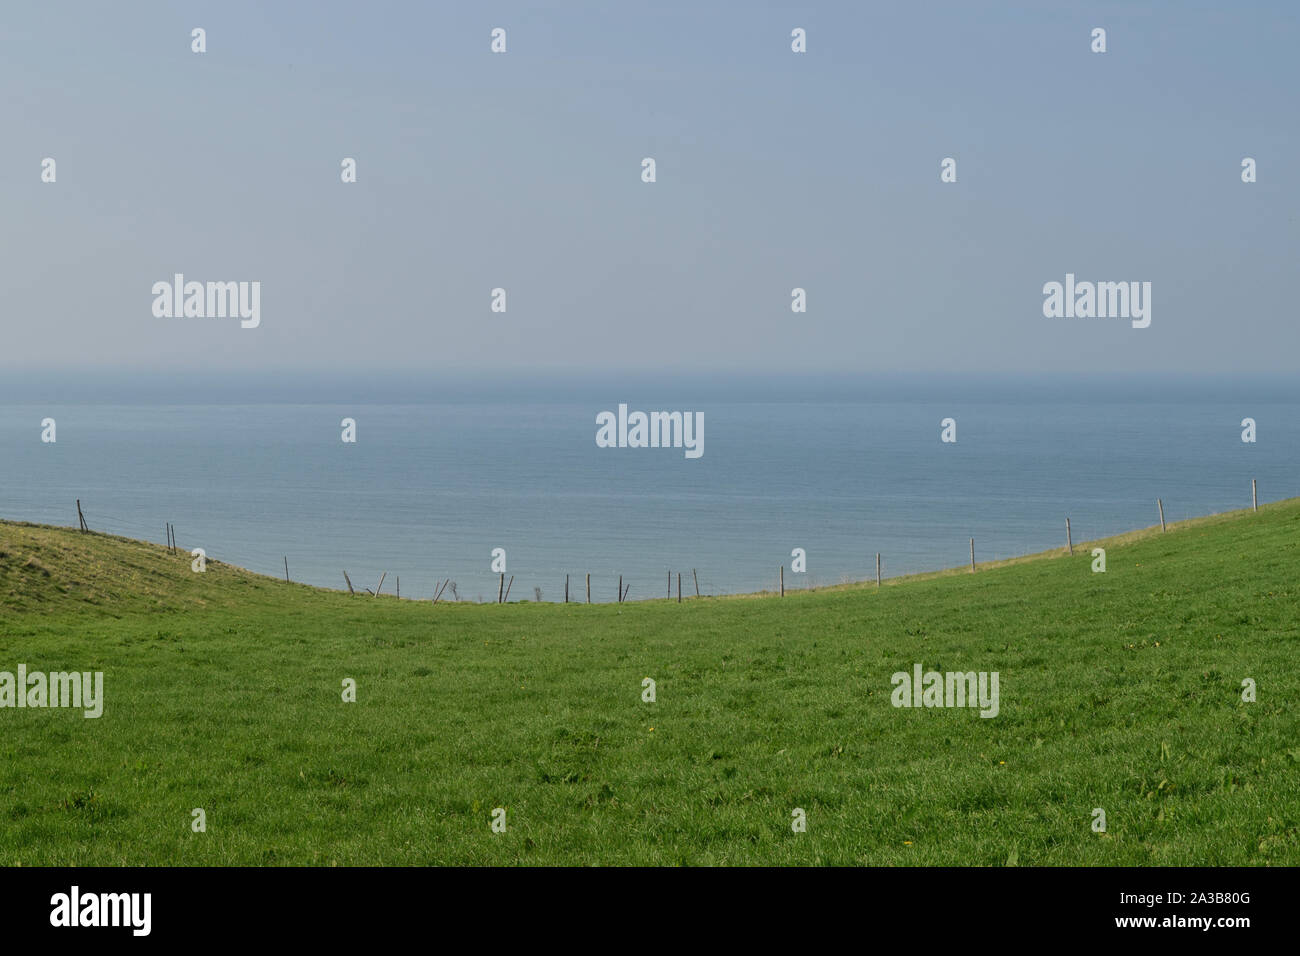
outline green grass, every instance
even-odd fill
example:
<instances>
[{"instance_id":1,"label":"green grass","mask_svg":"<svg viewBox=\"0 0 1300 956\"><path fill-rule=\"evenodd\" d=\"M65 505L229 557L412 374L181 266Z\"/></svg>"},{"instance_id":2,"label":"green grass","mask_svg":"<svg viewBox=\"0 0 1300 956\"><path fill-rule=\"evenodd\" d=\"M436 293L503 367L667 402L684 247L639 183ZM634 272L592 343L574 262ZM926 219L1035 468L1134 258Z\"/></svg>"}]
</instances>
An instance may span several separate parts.
<instances>
[{"instance_id":1,"label":"green grass","mask_svg":"<svg viewBox=\"0 0 1300 956\"><path fill-rule=\"evenodd\" d=\"M759 598L593 605L524 604L476 606L357 597L288 584L211 561L205 575L157 545L66 529L0 522L0 670L103 670L107 704L98 721L69 710L0 709L0 865L237 864L611 864L1131 865L1300 863L1300 657L1297 653L1300 499L1106 541L1108 573L1092 574L1090 547L952 573ZM890 675L920 662L928 669L1000 672L1001 712L892 708ZM507 808L507 832L491 832L492 808ZM656 679L657 703L641 702L642 678ZM357 680L358 702L341 701L342 679ZM1108 832L1092 832L1092 808L1106 809ZM194 807L207 811L207 833L190 831ZM808 832L791 832L793 808L807 811ZM1241 681L1257 681L1258 702L1242 702Z\"/></svg>"}]
</instances>

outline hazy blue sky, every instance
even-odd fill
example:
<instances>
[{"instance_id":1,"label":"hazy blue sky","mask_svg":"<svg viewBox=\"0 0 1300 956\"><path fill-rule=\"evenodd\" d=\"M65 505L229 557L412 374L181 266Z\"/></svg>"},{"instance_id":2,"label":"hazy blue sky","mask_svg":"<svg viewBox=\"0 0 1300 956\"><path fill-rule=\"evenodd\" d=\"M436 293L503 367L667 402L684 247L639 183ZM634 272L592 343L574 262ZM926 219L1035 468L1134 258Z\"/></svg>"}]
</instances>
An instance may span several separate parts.
<instances>
[{"instance_id":1,"label":"hazy blue sky","mask_svg":"<svg viewBox=\"0 0 1300 956\"><path fill-rule=\"evenodd\" d=\"M9 4L0 12L0 253L4 316L0 368L419 370L620 369L881 372L1291 371L1300 349L1296 296L1300 5L1292 3L715 3L699 2ZM1138 331L1122 320L1043 318L1041 286L1070 272L1082 279L1152 281L1152 326ZM154 318L150 287L178 271L195 280L260 280L262 327L244 331L236 320ZM359 183L340 183L342 157L358 159ZM508 53L489 53L490 29L508 30ZM939 162L957 158L958 183L940 184ZM1090 30L1107 29L1109 53L1090 53ZM789 311L793 286L807 288L809 312ZM208 52L190 53L190 28L206 28ZM508 312L489 312L489 291L507 288ZM808 30L808 53L790 52L791 28ZM1242 157L1257 159L1259 182L1241 183ZM40 161L56 158L58 183L40 183ZM658 182L640 182L642 157L656 158Z\"/></svg>"}]
</instances>

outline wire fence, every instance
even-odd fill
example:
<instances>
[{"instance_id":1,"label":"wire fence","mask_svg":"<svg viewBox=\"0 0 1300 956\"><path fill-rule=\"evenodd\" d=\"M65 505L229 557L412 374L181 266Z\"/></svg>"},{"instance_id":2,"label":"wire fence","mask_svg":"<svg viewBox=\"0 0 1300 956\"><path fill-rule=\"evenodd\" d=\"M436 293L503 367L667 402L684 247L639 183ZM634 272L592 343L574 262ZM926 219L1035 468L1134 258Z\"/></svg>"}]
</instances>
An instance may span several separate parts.
<instances>
[{"instance_id":1,"label":"wire fence","mask_svg":"<svg viewBox=\"0 0 1300 956\"><path fill-rule=\"evenodd\" d=\"M656 584L643 574L636 578L609 571L595 574L552 571L558 586L554 593L545 590L553 585L538 573L514 591L514 575L494 577L495 593L479 593L483 583L481 573L468 574L469 585L462 591L453 577L437 577L434 589L446 600L505 604L512 592L519 602L530 588L537 600L545 593L562 594L566 603L610 603L661 598L679 600L757 593L778 593L806 591L844 584L881 583L886 579L961 567L956 561L943 568L890 567L887 554L868 555L868 570L861 574L841 574L836 579L787 568L784 564L774 569L771 581L756 588L729 590L719 585L706 569L668 569ZM184 533L167 520L154 523L101 511L78 502L79 520L84 519L86 529L170 546L169 537L176 542L178 550L190 552L179 544ZM204 549L206 557L273 576L292 580L289 554L249 541L231 561ZM975 537L967 537L969 571L976 573L980 564L994 563L1048 550L1042 547L1042 539L1019 538L1019 548L1002 536L1000 546L984 552ZM374 590L359 583L355 586L344 569L335 590L347 589L357 594L382 592L388 571L382 573ZM1074 529L1068 516L1063 518L1061 551L1073 554L1075 549ZM1162 531L1172 524L1162 499L1156 498L1155 511ZM1257 483L1251 478L1250 507L1258 511ZM408 585L407 598L430 600L434 595L416 594ZM387 593L396 594L400 587L400 575L395 575ZM428 590L421 574L418 591Z\"/></svg>"}]
</instances>

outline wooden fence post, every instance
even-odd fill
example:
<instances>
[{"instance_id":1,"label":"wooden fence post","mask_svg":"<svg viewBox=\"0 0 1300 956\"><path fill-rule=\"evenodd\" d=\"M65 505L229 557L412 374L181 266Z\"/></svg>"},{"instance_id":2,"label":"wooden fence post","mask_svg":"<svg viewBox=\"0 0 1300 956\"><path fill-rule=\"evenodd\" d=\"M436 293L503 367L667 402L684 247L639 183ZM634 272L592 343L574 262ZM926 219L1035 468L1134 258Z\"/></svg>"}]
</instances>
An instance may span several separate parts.
<instances>
[{"instance_id":1,"label":"wooden fence post","mask_svg":"<svg viewBox=\"0 0 1300 956\"><path fill-rule=\"evenodd\" d=\"M1067 545L1068 553L1073 556L1072 537L1070 518L1066 517L1067 541Z\"/></svg>"},{"instance_id":2,"label":"wooden fence post","mask_svg":"<svg viewBox=\"0 0 1300 956\"><path fill-rule=\"evenodd\" d=\"M76 499L76 504L78 512L80 531L84 533L88 530L86 522L81 508L80 499Z\"/></svg>"},{"instance_id":3,"label":"wooden fence post","mask_svg":"<svg viewBox=\"0 0 1300 956\"><path fill-rule=\"evenodd\" d=\"M1252 478L1252 506L1254 511L1258 511L1257 492L1256 479Z\"/></svg>"},{"instance_id":4,"label":"wooden fence post","mask_svg":"<svg viewBox=\"0 0 1300 956\"><path fill-rule=\"evenodd\" d=\"M513 582L513 576L512 574L506 590L503 603L508 600L509 592Z\"/></svg>"},{"instance_id":5,"label":"wooden fence post","mask_svg":"<svg viewBox=\"0 0 1300 956\"><path fill-rule=\"evenodd\" d=\"M285 575L285 579L287 583L290 581L288 568L287 565L287 555L284 556Z\"/></svg>"},{"instance_id":6,"label":"wooden fence post","mask_svg":"<svg viewBox=\"0 0 1300 956\"><path fill-rule=\"evenodd\" d=\"M621 573L619 577L618 588L618 602L622 604L623 597L622 576Z\"/></svg>"},{"instance_id":7,"label":"wooden fence post","mask_svg":"<svg viewBox=\"0 0 1300 956\"><path fill-rule=\"evenodd\" d=\"M565 588L565 604L569 603L569 574L566 573Z\"/></svg>"},{"instance_id":8,"label":"wooden fence post","mask_svg":"<svg viewBox=\"0 0 1300 956\"><path fill-rule=\"evenodd\" d=\"M498 603L503 603L504 590L505 584L505 575L503 571L500 574L499 588Z\"/></svg>"},{"instance_id":9,"label":"wooden fence post","mask_svg":"<svg viewBox=\"0 0 1300 956\"><path fill-rule=\"evenodd\" d=\"M784 598L784 567L783 564L780 568L780 596Z\"/></svg>"},{"instance_id":10,"label":"wooden fence post","mask_svg":"<svg viewBox=\"0 0 1300 956\"><path fill-rule=\"evenodd\" d=\"M350 578L345 569L343 572L350 594L355 595L355 592L351 583Z\"/></svg>"},{"instance_id":11,"label":"wooden fence post","mask_svg":"<svg viewBox=\"0 0 1300 956\"><path fill-rule=\"evenodd\" d=\"M591 604L591 599L590 575L589 571L586 575L586 603Z\"/></svg>"},{"instance_id":12,"label":"wooden fence post","mask_svg":"<svg viewBox=\"0 0 1300 956\"><path fill-rule=\"evenodd\" d=\"M693 569L693 573L695 584L695 591L697 599L700 595L699 590L698 579L698 575L695 568Z\"/></svg>"},{"instance_id":13,"label":"wooden fence post","mask_svg":"<svg viewBox=\"0 0 1300 956\"><path fill-rule=\"evenodd\" d=\"M975 557L974 538L970 537L970 544L971 568L972 573L975 573L976 568L975 563Z\"/></svg>"},{"instance_id":14,"label":"wooden fence post","mask_svg":"<svg viewBox=\"0 0 1300 956\"><path fill-rule=\"evenodd\" d=\"M679 572L677 576L678 594L678 601L679 605L682 601L681 586L681 573Z\"/></svg>"},{"instance_id":15,"label":"wooden fence post","mask_svg":"<svg viewBox=\"0 0 1300 956\"><path fill-rule=\"evenodd\" d=\"M1166 530L1166 526L1163 508L1162 500L1158 498L1157 500L1162 531L1163 532Z\"/></svg>"},{"instance_id":16,"label":"wooden fence post","mask_svg":"<svg viewBox=\"0 0 1300 956\"><path fill-rule=\"evenodd\" d=\"M671 600L672 592L672 573L670 568L667 573L668 573L667 591L667 598Z\"/></svg>"},{"instance_id":17,"label":"wooden fence post","mask_svg":"<svg viewBox=\"0 0 1300 956\"><path fill-rule=\"evenodd\" d=\"M881 554L877 552L876 559L876 578L878 588L881 584Z\"/></svg>"}]
</instances>

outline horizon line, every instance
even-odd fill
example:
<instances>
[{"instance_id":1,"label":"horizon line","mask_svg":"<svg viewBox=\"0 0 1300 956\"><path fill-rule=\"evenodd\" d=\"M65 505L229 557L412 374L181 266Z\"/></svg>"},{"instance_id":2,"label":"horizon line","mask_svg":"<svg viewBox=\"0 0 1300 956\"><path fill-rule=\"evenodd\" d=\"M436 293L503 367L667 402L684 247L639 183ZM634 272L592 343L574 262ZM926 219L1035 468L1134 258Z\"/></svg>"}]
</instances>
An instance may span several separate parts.
<instances>
[{"instance_id":1,"label":"horizon line","mask_svg":"<svg viewBox=\"0 0 1300 956\"><path fill-rule=\"evenodd\" d=\"M459 366L451 369L419 369L391 367L232 369L193 367L168 369L0 368L0 404L123 404L219 405L298 404L308 405L544 402L676 401L755 402L968 402L972 401L1189 402L1220 401L1285 402L1300 399L1300 386L1292 373L1149 371L1136 372L966 371L901 370L879 371L819 371L732 369L508 369Z\"/></svg>"}]
</instances>

